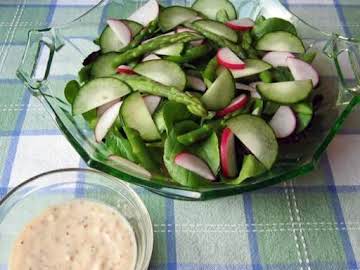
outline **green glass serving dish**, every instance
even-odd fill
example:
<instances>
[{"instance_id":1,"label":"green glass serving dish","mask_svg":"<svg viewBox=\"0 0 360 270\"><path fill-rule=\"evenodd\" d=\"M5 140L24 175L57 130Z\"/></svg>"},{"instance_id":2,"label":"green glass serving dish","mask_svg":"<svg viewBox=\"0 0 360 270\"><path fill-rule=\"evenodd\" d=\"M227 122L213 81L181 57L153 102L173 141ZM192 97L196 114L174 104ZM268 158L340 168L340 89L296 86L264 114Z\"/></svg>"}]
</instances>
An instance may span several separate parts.
<instances>
[{"instance_id":1,"label":"green glass serving dish","mask_svg":"<svg viewBox=\"0 0 360 270\"><path fill-rule=\"evenodd\" d=\"M203 200L238 194L244 192L266 187L307 173L314 169L326 148L339 130L342 124L352 110L360 101L360 40L346 38L334 33L326 33L305 22L290 12L278 0L241 0L233 1L240 17L250 17L254 19L262 15L266 17L280 17L290 21L295 25L308 50L315 50L318 54L314 63L315 68L320 72L321 84L313 94L322 97L320 108L316 112L312 124L298 140L284 142L280 143L280 152L278 161L271 171L259 177L248 180L237 186L219 183L207 188L190 189L179 185L164 176L157 177L150 179L119 168L116 164L107 159L109 154L103 145L96 143L92 132L83 117L73 117L70 106L65 100L63 92L66 82L72 79L76 79L85 57L98 48L93 42L99 35L106 23L107 17L126 18L144 2L133 0L114 0L101 2L81 16L66 24L45 29L30 31L25 52L17 74L32 94L38 98L50 113L58 126L72 145L90 167L112 175L127 182L144 187L159 194L174 198L192 200ZM190 5L192 1L177 1L177 4ZM166 5L165 1L161 4Z\"/></svg>"}]
</instances>

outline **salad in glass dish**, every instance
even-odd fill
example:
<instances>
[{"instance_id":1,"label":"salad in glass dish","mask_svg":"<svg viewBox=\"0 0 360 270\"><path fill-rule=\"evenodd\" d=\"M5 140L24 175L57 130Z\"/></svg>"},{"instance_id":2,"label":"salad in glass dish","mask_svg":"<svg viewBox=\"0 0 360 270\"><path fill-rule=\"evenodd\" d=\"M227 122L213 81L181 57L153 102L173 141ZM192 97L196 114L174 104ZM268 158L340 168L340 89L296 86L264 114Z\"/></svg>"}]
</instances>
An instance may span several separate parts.
<instances>
[{"instance_id":1,"label":"salad in glass dish","mask_svg":"<svg viewBox=\"0 0 360 270\"><path fill-rule=\"evenodd\" d=\"M260 17L255 21L249 18L238 18L236 10L230 1L197 0L191 7L176 6L162 7L154 0L150 0L127 19L107 18L107 24L98 39L93 41L100 47L85 59L77 80L69 81L65 88L65 97L72 107L74 117L83 117L94 131L96 142L104 145L111 154L108 158L123 170L131 171L147 179L168 176L182 186L192 188L205 187L220 182L230 185L238 185L250 178L264 174L276 164L279 153L279 144L302 139L301 135L312 123L314 112L320 107L321 97L313 93L320 82L319 75L311 63L317 55L313 52L307 52L294 24L281 18L268 18Z\"/></svg>"}]
</instances>

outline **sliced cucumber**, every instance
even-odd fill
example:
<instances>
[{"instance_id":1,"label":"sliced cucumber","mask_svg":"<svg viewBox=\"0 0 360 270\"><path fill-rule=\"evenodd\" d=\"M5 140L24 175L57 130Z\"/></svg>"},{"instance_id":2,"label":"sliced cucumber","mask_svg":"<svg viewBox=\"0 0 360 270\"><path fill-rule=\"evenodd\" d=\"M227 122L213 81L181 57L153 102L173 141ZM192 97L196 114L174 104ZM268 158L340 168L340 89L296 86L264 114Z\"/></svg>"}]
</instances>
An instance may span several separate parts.
<instances>
[{"instance_id":1,"label":"sliced cucumber","mask_svg":"<svg viewBox=\"0 0 360 270\"><path fill-rule=\"evenodd\" d=\"M295 81L274 83L260 83L257 85L257 89L261 96L268 100L278 103L283 104L294 104L304 100L308 97L311 92L313 88L312 81L310 80Z\"/></svg>"},{"instance_id":2,"label":"sliced cucumber","mask_svg":"<svg viewBox=\"0 0 360 270\"><path fill-rule=\"evenodd\" d=\"M140 24L134 21L128 20L122 20L129 28L132 34L132 37L135 37L143 28L144 27Z\"/></svg>"},{"instance_id":3,"label":"sliced cucumber","mask_svg":"<svg viewBox=\"0 0 360 270\"><path fill-rule=\"evenodd\" d=\"M285 20L280 18L271 18L260 21L256 21L256 24L251 33L256 39L259 39L266 34L270 33L271 32L281 31L288 32L296 36L297 36L297 32L295 26L288 21Z\"/></svg>"},{"instance_id":4,"label":"sliced cucumber","mask_svg":"<svg viewBox=\"0 0 360 270\"><path fill-rule=\"evenodd\" d=\"M260 39L258 41L256 45L256 49L258 50L267 51L290 52L295 53L304 53L305 51L304 45L302 41L296 36L288 32L280 31L276 31L278 32L273 32L266 34Z\"/></svg>"},{"instance_id":5,"label":"sliced cucumber","mask_svg":"<svg viewBox=\"0 0 360 270\"><path fill-rule=\"evenodd\" d=\"M164 60L151 60L138 64L134 69L135 72L165 85L175 87L180 90L183 91L186 85L187 79L186 81L186 76L182 69L177 64L170 61Z\"/></svg>"},{"instance_id":6,"label":"sliced cucumber","mask_svg":"<svg viewBox=\"0 0 360 270\"><path fill-rule=\"evenodd\" d=\"M277 158L278 152L278 144L274 133L271 127L262 119L256 116L243 114L231 119L227 123L227 125L237 137L252 153L267 169L271 169Z\"/></svg>"},{"instance_id":7,"label":"sliced cucumber","mask_svg":"<svg viewBox=\"0 0 360 270\"><path fill-rule=\"evenodd\" d=\"M218 22L219 21L207 20L198 20L192 23L194 24L194 25L200 28L212 33L236 43L237 41L238 43L238 34L233 30L222 23Z\"/></svg>"},{"instance_id":8,"label":"sliced cucumber","mask_svg":"<svg viewBox=\"0 0 360 270\"><path fill-rule=\"evenodd\" d=\"M231 72L235 79L241 78L261 73L262 72L271 69L272 67L271 65L261 60L255 59L246 59L248 60L244 60L246 67L243 69L237 69L239 70L232 69ZM219 72L224 69L221 66L218 71Z\"/></svg>"},{"instance_id":9,"label":"sliced cucumber","mask_svg":"<svg viewBox=\"0 0 360 270\"><path fill-rule=\"evenodd\" d=\"M299 103L292 106L292 108L296 115L297 121L297 125L296 132L299 133L305 130L309 125L313 118L313 109L311 103L305 102L301 103Z\"/></svg>"},{"instance_id":10,"label":"sliced cucumber","mask_svg":"<svg viewBox=\"0 0 360 270\"><path fill-rule=\"evenodd\" d=\"M98 78L91 81L81 87L78 93L73 102L73 114L76 115L82 114L98 107L114 100L122 97L130 93L131 91L130 87L121 81L115 78Z\"/></svg>"},{"instance_id":11,"label":"sliced cucumber","mask_svg":"<svg viewBox=\"0 0 360 270\"><path fill-rule=\"evenodd\" d=\"M160 12L159 19L159 25L162 31L166 32L173 29L179 25L187 21L194 19L198 14L194 9L188 8L180 6L172 6L164 9Z\"/></svg>"},{"instance_id":12,"label":"sliced cucumber","mask_svg":"<svg viewBox=\"0 0 360 270\"><path fill-rule=\"evenodd\" d=\"M178 43L167 47L165 47L161 49L157 50L152 53L154 53L158 55L171 56L180 56L184 49L185 45L182 43Z\"/></svg>"},{"instance_id":13,"label":"sliced cucumber","mask_svg":"<svg viewBox=\"0 0 360 270\"><path fill-rule=\"evenodd\" d=\"M113 52L117 52L121 50L121 49L125 47L125 45L117 38L115 34L109 26L106 26L100 37L99 41L101 49L101 51L104 55L104 53Z\"/></svg>"},{"instance_id":14,"label":"sliced cucumber","mask_svg":"<svg viewBox=\"0 0 360 270\"><path fill-rule=\"evenodd\" d=\"M224 9L222 9L218 11L216 15L216 20L222 23L224 23L230 21L229 17L226 10Z\"/></svg>"},{"instance_id":15,"label":"sliced cucumber","mask_svg":"<svg viewBox=\"0 0 360 270\"><path fill-rule=\"evenodd\" d=\"M246 155L243 160L241 172L237 178L227 183L237 185L241 183L247 179L250 178L258 176L266 172L266 168L261 162L256 159L256 157L250 154L251 155Z\"/></svg>"},{"instance_id":16,"label":"sliced cucumber","mask_svg":"<svg viewBox=\"0 0 360 270\"><path fill-rule=\"evenodd\" d=\"M159 133L142 97L139 92L134 92L126 98L123 102L120 112L122 118L126 126L134 129L138 131L143 139L147 141L153 141L157 140L161 138Z\"/></svg>"},{"instance_id":17,"label":"sliced cucumber","mask_svg":"<svg viewBox=\"0 0 360 270\"><path fill-rule=\"evenodd\" d=\"M229 105L235 96L235 82L233 77L230 71L225 68L220 75L206 92L201 99L202 101L209 110L213 110L215 111L220 110L224 108Z\"/></svg>"},{"instance_id":18,"label":"sliced cucumber","mask_svg":"<svg viewBox=\"0 0 360 270\"><path fill-rule=\"evenodd\" d=\"M113 52L111 52L98 56L97 58L94 62L91 69L90 74L91 76L95 78L109 76L115 74L116 74L116 68L114 68L112 62L114 58L117 54Z\"/></svg>"},{"instance_id":19,"label":"sliced cucumber","mask_svg":"<svg viewBox=\"0 0 360 270\"><path fill-rule=\"evenodd\" d=\"M205 15L209 18L215 20L217 15L220 10L224 9L226 12L229 18L229 20L232 20L237 19L237 13L235 8L233 4L228 0L197 0L192 6L193 9Z\"/></svg>"}]
</instances>

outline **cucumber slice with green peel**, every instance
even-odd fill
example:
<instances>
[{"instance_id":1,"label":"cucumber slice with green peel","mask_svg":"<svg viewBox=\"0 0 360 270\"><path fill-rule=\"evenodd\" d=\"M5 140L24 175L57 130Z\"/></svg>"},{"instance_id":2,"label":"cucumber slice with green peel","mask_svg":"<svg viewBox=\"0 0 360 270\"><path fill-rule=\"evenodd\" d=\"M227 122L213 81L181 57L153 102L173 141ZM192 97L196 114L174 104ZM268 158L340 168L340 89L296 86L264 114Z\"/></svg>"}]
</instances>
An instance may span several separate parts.
<instances>
[{"instance_id":1,"label":"cucumber slice with green peel","mask_svg":"<svg viewBox=\"0 0 360 270\"><path fill-rule=\"evenodd\" d=\"M271 169L277 158L278 154L278 144L274 133L272 129L264 120L259 117L251 115L247 115L243 114L231 119L227 121L227 125L241 142L248 148L251 152L267 169Z\"/></svg>"},{"instance_id":2,"label":"cucumber slice with green peel","mask_svg":"<svg viewBox=\"0 0 360 270\"><path fill-rule=\"evenodd\" d=\"M78 93L73 102L73 114L76 115L82 114L98 107L114 100L123 97L131 92L130 86L115 78L108 78L100 78L92 80L81 87Z\"/></svg>"},{"instance_id":3,"label":"cucumber slice with green peel","mask_svg":"<svg viewBox=\"0 0 360 270\"><path fill-rule=\"evenodd\" d=\"M305 48L303 42L296 36L288 32L280 31L276 31L278 32L273 32L266 34L260 39L258 41L256 45L256 49L258 50L267 51L288 52L295 53L303 53L305 52Z\"/></svg>"},{"instance_id":4,"label":"cucumber slice with green peel","mask_svg":"<svg viewBox=\"0 0 360 270\"><path fill-rule=\"evenodd\" d=\"M99 43L101 50L102 53L104 54L110 52L117 52L124 48L125 46L116 36L115 34L109 26L106 26L99 39Z\"/></svg>"},{"instance_id":5,"label":"cucumber slice with green peel","mask_svg":"<svg viewBox=\"0 0 360 270\"><path fill-rule=\"evenodd\" d=\"M105 54L104 54L97 57L92 66L91 69L90 73L91 77L96 78L109 76L115 74L116 74L116 68L114 68L112 63L114 58L117 54L118 53L110 52Z\"/></svg>"},{"instance_id":6,"label":"cucumber slice with green peel","mask_svg":"<svg viewBox=\"0 0 360 270\"><path fill-rule=\"evenodd\" d=\"M312 115L313 113L313 111L312 104L308 102L303 102L291 106L294 112L304 114Z\"/></svg>"},{"instance_id":7,"label":"cucumber slice with green peel","mask_svg":"<svg viewBox=\"0 0 360 270\"><path fill-rule=\"evenodd\" d=\"M218 11L216 15L216 20L223 23L230 21L229 17L226 10L224 9L222 9Z\"/></svg>"},{"instance_id":8,"label":"cucumber slice with green peel","mask_svg":"<svg viewBox=\"0 0 360 270\"><path fill-rule=\"evenodd\" d=\"M180 66L173 62L165 60L151 60L138 64L134 69L135 72L146 77L158 82L167 86L172 86L182 91L184 90L187 82L185 73L183 71Z\"/></svg>"},{"instance_id":9,"label":"cucumber slice with green peel","mask_svg":"<svg viewBox=\"0 0 360 270\"><path fill-rule=\"evenodd\" d=\"M144 27L140 24L134 21L128 20L122 20L122 22L124 22L129 28L132 34L132 37L135 37L143 28Z\"/></svg>"},{"instance_id":10,"label":"cucumber slice with green peel","mask_svg":"<svg viewBox=\"0 0 360 270\"><path fill-rule=\"evenodd\" d=\"M193 21L193 25L200 28L219 36L224 38L235 43L238 42L238 34L233 30L222 23L218 22L219 21L207 20L198 20L194 22Z\"/></svg>"},{"instance_id":11,"label":"cucumber slice with green peel","mask_svg":"<svg viewBox=\"0 0 360 270\"><path fill-rule=\"evenodd\" d=\"M162 31L166 32L173 29L179 25L185 22L196 18L198 14L194 9L188 8L180 6L172 6L164 9L160 12L159 19L159 25Z\"/></svg>"},{"instance_id":12,"label":"cucumber slice with green peel","mask_svg":"<svg viewBox=\"0 0 360 270\"><path fill-rule=\"evenodd\" d=\"M157 128L145 103L143 98L139 92L135 92L130 95L124 100L120 110L121 117L124 122L126 126L134 129L138 131L143 139L147 141L155 141L161 138Z\"/></svg>"},{"instance_id":13,"label":"cucumber slice with green peel","mask_svg":"<svg viewBox=\"0 0 360 270\"><path fill-rule=\"evenodd\" d=\"M235 79L246 77L257 74L270 69L273 67L271 65L261 60L255 59L246 59L248 60L244 60L245 65L245 69L232 69L230 70ZM224 68L220 67L219 68L217 72L219 74L223 69Z\"/></svg>"},{"instance_id":14,"label":"cucumber slice with green peel","mask_svg":"<svg viewBox=\"0 0 360 270\"><path fill-rule=\"evenodd\" d=\"M296 133L300 133L306 129L309 125L313 118L313 111L312 104L307 102L302 102L304 103L299 103L292 106L292 108L295 113L297 120L297 122Z\"/></svg>"},{"instance_id":15,"label":"cucumber slice with green peel","mask_svg":"<svg viewBox=\"0 0 360 270\"><path fill-rule=\"evenodd\" d=\"M257 85L257 89L261 96L266 99L280 104L294 104L304 100L308 97L311 92L313 88L312 81L310 80L303 80L299 81L295 81L274 83L260 83Z\"/></svg>"},{"instance_id":16,"label":"cucumber slice with green peel","mask_svg":"<svg viewBox=\"0 0 360 270\"><path fill-rule=\"evenodd\" d=\"M288 21L285 20L280 18L270 18L260 21L256 21L255 27L253 29L251 33L256 39L260 39L263 36L269 33L278 31L282 31L290 33L296 36L297 36L297 32L295 26Z\"/></svg>"},{"instance_id":17,"label":"cucumber slice with green peel","mask_svg":"<svg viewBox=\"0 0 360 270\"><path fill-rule=\"evenodd\" d=\"M251 155L246 155L243 160L242 167L242 168L238 177L238 178L235 179L228 182L227 181L228 184L237 185L241 184L241 183L247 179L254 177L256 177L266 172L267 170L265 166L258 160L257 160L255 156Z\"/></svg>"},{"instance_id":18,"label":"cucumber slice with green peel","mask_svg":"<svg viewBox=\"0 0 360 270\"><path fill-rule=\"evenodd\" d=\"M215 111L220 110L224 108L229 105L235 96L235 82L233 77L230 71L225 68L220 75L202 97L201 100L209 110L213 110Z\"/></svg>"},{"instance_id":19,"label":"cucumber slice with green peel","mask_svg":"<svg viewBox=\"0 0 360 270\"><path fill-rule=\"evenodd\" d=\"M185 47L186 46L182 43L178 43L167 47L165 47L161 49L154 51L153 53L158 55L169 56L180 56L183 51Z\"/></svg>"},{"instance_id":20,"label":"cucumber slice with green peel","mask_svg":"<svg viewBox=\"0 0 360 270\"><path fill-rule=\"evenodd\" d=\"M205 15L209 18L215 20L217 15L220 10L224 9L226 12L229 18L229 20L233 20L237 18L237 13L235 8L231 1L227 0L196 0L192 6L193 9Z\"/></svg>"}]
</instances>

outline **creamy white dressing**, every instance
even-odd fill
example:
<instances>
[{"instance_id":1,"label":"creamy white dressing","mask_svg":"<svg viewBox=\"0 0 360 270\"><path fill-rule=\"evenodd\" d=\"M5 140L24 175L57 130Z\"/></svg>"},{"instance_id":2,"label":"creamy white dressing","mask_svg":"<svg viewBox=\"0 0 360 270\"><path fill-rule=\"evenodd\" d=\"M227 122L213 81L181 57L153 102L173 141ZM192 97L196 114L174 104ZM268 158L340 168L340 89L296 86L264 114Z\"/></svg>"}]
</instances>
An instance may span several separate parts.
<instances>
[{"instance_id":1,"label":"creamy white dressing","mask_svg":"<svg viewBox=\"0 0 360 270\"><path fill-rule=\"evenodd\" d=\"M135 268L137 252L136 241L134 233L130 225L125 218L114 209L102 204L96 202L85 200L74 200L67 203L55 206L48 209L42 214L26 225L14 244L10 260L10 270L43 270L47 269L56 270L131 270Z\"/></svg>"}]
</instances>

